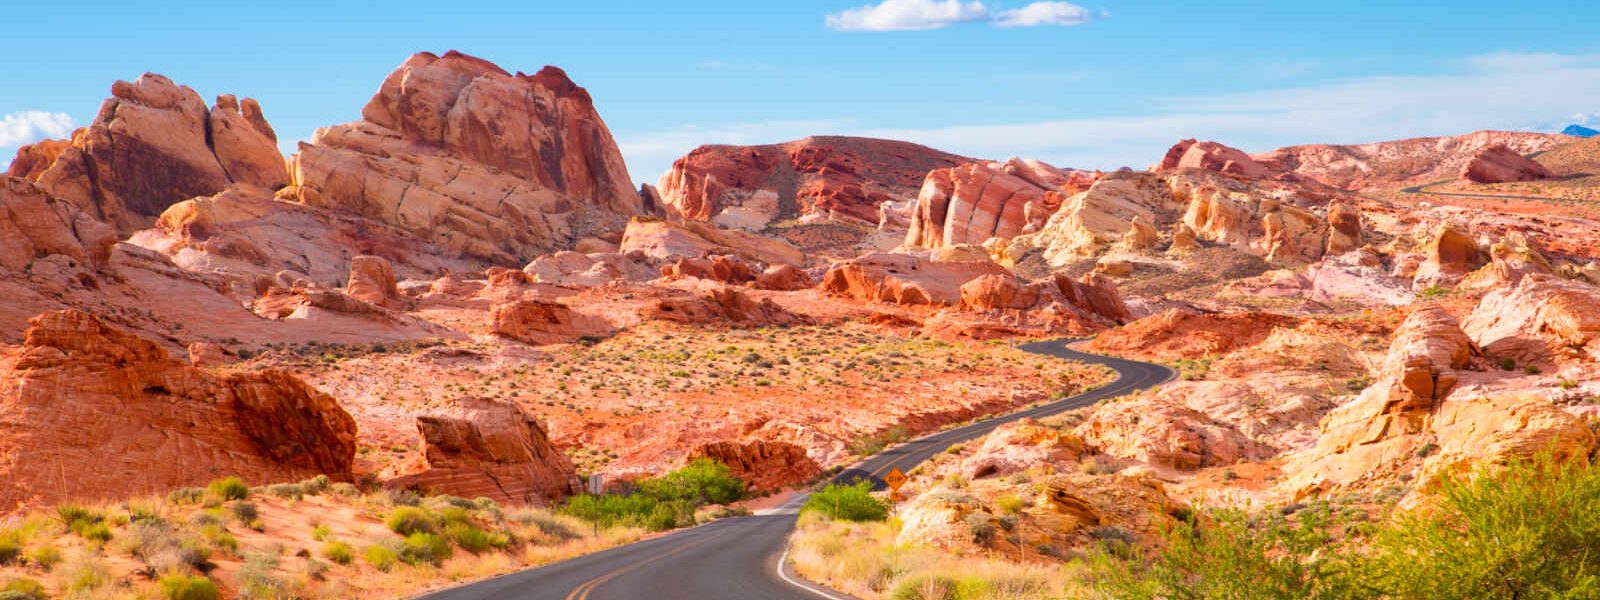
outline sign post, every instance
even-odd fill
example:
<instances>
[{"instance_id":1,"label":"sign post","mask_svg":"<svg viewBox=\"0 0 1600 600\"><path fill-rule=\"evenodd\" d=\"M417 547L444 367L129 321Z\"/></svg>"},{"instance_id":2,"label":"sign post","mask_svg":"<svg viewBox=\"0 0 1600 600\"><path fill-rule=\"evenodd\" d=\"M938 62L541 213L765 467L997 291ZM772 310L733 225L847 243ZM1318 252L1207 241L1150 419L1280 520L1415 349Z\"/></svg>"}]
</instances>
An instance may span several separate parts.
<instances>
[{"instance_id":1,"label":"sign post","mask_svg":"<svg viewBox=\"0 0 1600 600\"><path fill-rule=\"evenodd\" d=\"M899 468L893 468L889 473L884 476L884 482L889 488L891 492L890 497L891 501L897 501L899 498L899 490L906 482L908 478Z\"/></svg>"}]
</instances>

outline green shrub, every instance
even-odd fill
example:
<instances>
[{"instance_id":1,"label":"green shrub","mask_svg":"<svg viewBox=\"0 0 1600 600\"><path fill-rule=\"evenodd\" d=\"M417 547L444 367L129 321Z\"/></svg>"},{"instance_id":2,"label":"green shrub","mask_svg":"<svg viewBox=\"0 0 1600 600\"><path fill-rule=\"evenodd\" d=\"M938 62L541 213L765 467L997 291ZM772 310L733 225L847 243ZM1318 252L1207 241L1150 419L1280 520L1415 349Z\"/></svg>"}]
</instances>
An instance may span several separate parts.
<instances>
[{"instance_id":1,"label":"green shrub","mask_svg":"<svg viewBox=\"0 0 1600 600\"><path fill-rule=\"evenodd\" d=\"M398 560L397 552L383 545L373 545L367 547L363 552L364 560L380 571L385 572L391 571Z\"/></svg>"},{"instance_id":2,"label":"green shrub","mask_svg":"<svg viewBox=\"0 0 1600 600\"><path fill-rule=\"evenodd\" d=\"M267 489L268 493L276 497L297 500L303 499L305 492L304 488L298 484L291 484L282 483L270 485Z\"/></svg>"},{"instance_id":3,"label":"green shrub","mask_svg":"<svg viewBox=\"0 0 1600 600\"><path fill-rule=\"evenodd\" d=\"M217 600L220 595L217 586L210 580L203 576L190 576L178 573L174 573L162 577L157 584L163 598L170 600Z\"/></svg>"},{"instance_id":4,"label":"green shrub","mask_svg":"<svg viewBox=\"0 0 1600 600\"><path fill-rule=\"evenodd\" d=\"M36 580L25 578L17 578L6 581L4 585L0 587L0 600L46 600L48 597L42 584Z\"/></svg>"},{"instance_id":5,"label":"green shrub","mask_svg":"<svg viewBox=\"0 0 1600 600\"><path fill-rule=\"evenodd\" d=\"M213 481L207 486L208 493L224 501L239 500L247 499L250 493L249 486L238 477L230 476Z\"/></svg>"},{"instance_id":6,"label":"green shrub","mask_svg":"<svg viewBox=\"0 0 1600 600\"><path fill-rule=\"evenodd\" d=\"M450 542L447 538L427 532L416 532L407 536L403 541L398 554L401 561L411 565L424 564L431 564L436 565L452 555Z\"/></svg>"},{"instance_id":7,"label":"green shrub","mask_svg":"<svg viewBox=\"0 0 1600 600\"><path fill-rule=\"evenodd\" d=\"M322 553L324 557L333 562L340 565L348 565L353 561L354 557L353 548L347 543L340 541L329 541L322 546Z\"/></svg>"},{"instance_id":8,"label":"green shrub","mask_svg":"<svg viewBox=\"0 0 1600 600\"><path fill-rule=\"evenodd\" d=\"M938 574L920 574L903 579L888 596L889 600L960 600L958 593L958 582L950 577Z\"/></svg>"},{"instance_id":9,"label":"green shrub","mask_svg":"<svg viewBox=\"0 0 1600 600\"><path fill-rule=\"evenodd\" d=\"M102 523L106 516L99 511L78 505L69 503L56 506L57 517L70 531L84 537L84 530L94 525Z\"/></svg>"},{"instance_id":10,"label":"green shrub","mask_svg":"<svg viewBox=\"0 0 1600 600\"><path fill-rule=\"evenodd\" d=\"M290 597L288 584L278 575L279 557L275 554L267 552L257 552L246 557L245 564L236 572L235 581L239 589L239 597L249 599L277 599Z\"/></svg>"},{"instance_id":11,"label":"green shrub","mask_svg":"<svg viewBox=\"0 0 1600 600\"><path fill-rule=\"evenodd\" d=\"M249 524L259 519L259 509L257 505L251 502L245 501L240 501L232 505L231 510L233 517L243 523Z\"/></svg>"},{"instance_id":12,"label":"green shrub","mask_svg":"<svg viewBox=\"0 0 1600 600\"><path fill-rule=\"evenodd\" d=\"M888 518L888 506L871 495L872 484L867 481L860 481L853 485L829 484L813 493L802 508L802 512L807 511L816 511L837 520L860 521L882 521Z\"/></svg>"},{"instance_id":13,"label":"green shrub","mask_svg":"<svg viewBox=\"0 0 1600 600\"><path fill-rule=\"evenodd\" d=\"M508 544L509 540L502 534L487 532L470 523L456 522L445 526L445 534L449 539L468 552L474 554L479 554L493 548L502 548Z\"/></svg>"},{"instance_id":14,"label":"green shrub","mask_svg":"<svg viewBox=\"0 0 1600 600\"><path fill-rule=\"evenodd\" d=\"M311 536L314 541L326 541L331 536L332 532L330 528L325 525L317 525L312 529Z\"/></svg>"},{"instance_id":15,"label":"green shrub","mask_svg":"<svg viewBox=\"0 0 1600 600\"><path fill-rule=\"evenodd\" d=\"M621 524L643 524L644 519L654 512L657 503L655 499L641 494L623 495L580 495L570 498L560 512L606 527Z\"/></svg>"},{"instance_id":16,"label":"green shrub","mask_svg":"<svg viewBox=\"0 0 1600 600\"><path fill-rule=\"evenodd\" d=\"M0 531L0 566L8 565L16 561L22 554L22 536L20 531L8 530Z\"/></svg>"},{"instance_id":17,"label":"green shrub","mask_svg":"<svg viewBox=\"0 0 1600 600\"><path fill-rule=\"evenodd\" d=\"M697 506L707 504L728 504L742 499L746 491L743 481L733 476L728 466L709 458L698 458L660 478L646 480L640 484L640 492L662 501L687 501Z\"/></svg>"},{"instance_id":18,"label":"green shrub","mask_svg":"<svg viewBox=\"0 0 1600 600\"><path fill-rule=\"evenodd\" d=\"M102 522L87 525L81 528L77 533L87 541L103 543L110 541L113 536L108 525Z\"/></svg>"},{"instance_id":19,"label":"green shrub","mask_svg":"<svg viewBox=\"0 0 1600 600\"><path fill-rule=\"evenodd\" d=\"M62 554L60 550L54 546L49 544L44 544L35 547L28 551L27 558L30 563L39 567L46 571L52 570L62 559Z\"/></svg>"},{"instance_id":20,"label":"green shrub","mask_svg":"<svg viewBox=\"0 0 1600 600\"><path fill-rule=\"evenodd\" d=\"M167 501L172 504L179 505L189 505L200 504L203 500L206 493L204 489L191 487L189 488L180 488L169 493L167 497Z\"/></svg>"},{"instance_id":21,"label":"green shrub","mask_svg":"<svg viewBox=\"0 0 1600 600\"><path fill-rule=\"evenodd\" d=\"M318 495L328 490L331 484L329 477L325 475L316 475L318 476L302 481L298 484L301 488L304 494L311 495Z\"/></svg>"},{"instance_id":22,"label":"green shrub","mask_svg":"<svg viewBox=\"0 0 1600 600\"><path fill-rule=\"evenodd\" d=\"M1020 497L1014 494L1005 494L996 498L995 502L997 507L1002 513L1010 515L1019 514L1025 505L1025 501Z\"/></svg>"},{"instance_id":23,"label":"green shrub","mask_svg":"<svg viewBox=\"0 0 1600 600\"><path fill-rule=\"evenodd\" d=\"M401 506L392 510L386 518L385 523L389 530L401 535L408 536L417 533L434 533L438 531L439 527L438 517L426 509L414 506Z\"/></svg>"}]
</instances>

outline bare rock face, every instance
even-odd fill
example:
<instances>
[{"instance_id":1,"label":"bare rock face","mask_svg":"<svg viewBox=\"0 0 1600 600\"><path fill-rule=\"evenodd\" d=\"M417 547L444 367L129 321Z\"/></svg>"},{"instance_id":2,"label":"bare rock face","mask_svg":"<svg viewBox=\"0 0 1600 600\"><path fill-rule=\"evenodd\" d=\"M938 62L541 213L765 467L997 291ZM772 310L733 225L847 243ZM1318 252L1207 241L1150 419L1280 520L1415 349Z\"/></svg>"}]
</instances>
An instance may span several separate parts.
<instances>
[{"instance_id":1,"label":"bare rock face","mask_svg":"<svg viewBox=\"0 0 1600 600\"><path fill-rule=\"evenodd\" d=\"M736 229L723 229L707 223L692 221L671 221L647 218L635 218L629 221L622 237L619 252L629 254L636 252L653 259L665 261L683 257L696 258L715 254L736 255L762 263L799 265L804 264L806 257L799 249L783 241Z\"/></svg>"},{"instance_id":2,"label":"bare rock face","mask_svg":"<svg viewBox=\"0 0 1600 600\"><path fill-rule=\"evenodd\" d=\"M862 300L887 302L896 304L954 306L961 302L961 288L968 282L986 275L1009 275L1008 270L986 258L988 253L981 253L979 260L934 260L928 255L876 253L834 264L824 276L821 286L826 293Z\"/></svg>"},{"instance_id":3,"label":"bare rock face","mask_svg":"<svg viewBox=\"0 0 1600 600\"><path fill-rule=\"evenodd\" d=\"M11 176L35 181L65 150L71 146L71 140L62 139L56 140L47 139L31 144L21 146L12 161L6 173Z\"/></svg>"},{"instance_id":4,"label":"bare rock face","mask_svg":"<svg viewBox=\"0 0 1600 600\"><path fill-rule=\"evenodd\" d=\"M565 455L551 444L544 429L532 416L513 404L483 399L466 399L442 414L418 417L416 425L424 440L427 468L420 472L384 482L389 487L418 489L470 498L487 497L500 503L546 505L575 491L576 471Z\"/></svg>"},{"instance_id":5,"label":"bare rock face","mask_svg":"<svg viewBox=\"0 0 1600 600\"><path fill-rule=\"evenodd\" d=\"M234 182L270 188L282 186L287 180L273 134L255 101L247 99L240 106L232 96L220 96L217 107L209 111L197 93L163 76L147 73L133 82L117 81L91 125L75 132L69 145L60 151L47 168L27 167L39 186L51 194L66 199L127 232L146 225L170 205L189 198L216 194ZM31 163L43 162L39 152L30 149Z\"/></svg>"},{"instance_id":6,"label":"bare rock face","mask_svg":"<svg viewBox=\"0 0 1600 600\"><path fill-rule=\"evenodd\" d=\"M347 295L371 304L383 306L401 305L401 297L397 287L397 281L392 265L386 260L378 256L362 255L351 258L350 275L345 290Z\"/></svg>"},{"instance_id":7,"label":"bare rock face","mask_svg":"<svg viewBox=\"0 0 1600 600\"><path fill-rule=\"evenodd\" d=\"M983 438L983 443L973 454L962 461L963 473L970 479L1005 476L1024 471L1033 466L1075 459L1083 455L1085 451L1084 441L1076 435L1042 425L1031 419L1025 419L1002 425Z\"/></svg>"},{"instance_id":8,"label":"bare rock face","mask_svg":"<svg viewBox=\"0 0 1600 600\"><path fill-rule=\"evenodd\" d=\"M807 317L788 311L768 298L753 298L739 289L730 287L720 287L694 296L667 298L658 301L650 312L650 318L693 324L725 324L739 327L780 326L810 323Z\"/></svg>"},{"instance_id":9,"label":"bare rock face","mask_svg":"<svg viewBox=\"0 0 1600 600\"><path fill-rule=\"evenodd\" d=\"M456 252L499 264L523 264L540 254L569 247L580 238L620 228L628 217L643 212L643 201L632 185L618 148L585 91L558 69L550 66L533 75L509 73L484 60L452 51L442 55L416 53L391 74L362 112L363 121L320 129L292 160L294 184L283 195L309 205L362 215L403 229Z\"/></svg>"},{"instance_id":10,"label":"bare rock face","mask_svg":"<svg viewBox=\"0 0 1600 600\"><path fill-rule=\"evenodd\" d=\"M727 227L758 230L775 220L812 216L871 224L879 223L881 204L913 198L924 176L931 170L953 166L971 160L907 142L852 137L814 137L781 144L757 146L703 146L678 159L659 183L659 194L670 213L688 220L709 221Z\"/></svg>"},{"instance_id":11,"label":"bare rock face","mask_svg":"<svg viewBox=\"0 0 1600 600\"><path fill-rule=\"evenodd\" d=\"M1448 224L1442 224L1437 228L1428 244L1426 258L1417 268L1414 279L1414 287L1419 289L1434 286L1453 286L1485 263L1489 259L1469 232Z\"/></svg>"},{"instance_id":12,"label":"bare rock face","mask_svg":"<svg viewBox=\"0 0 1600 600\"><path fill-rule=\"evenodd\" d=\"M1513 286L1494 290L1484 296L1477 307L1462 323L1466 332L1488 357L1509 358L1520 364L1533 364L1568 358L1584 358L1600 362L1600 287L1547 275L1532 275L1523 278Z\"/></svg>"},{"instance_id":13,"label":"bare rock face","mask_svg":"<svg viewBox=\"0 0 1600 600\"><path fill-rule=\"evenodd\" d=\"M761 273L751 285L757 289L781 291L792 291L810 288L816 285L810 276L804 271L792 265L777 265L768 268Z\"/></svg>"},{"instance_id":14,"label":"bare rock face","mask_svg":"<svg viewBox=\"0 0 1600 600\"><path fill-rule=\"evenodd\" d=\"M735 256L718 255L702 258L681 258L661 268L661 276L671 278L680 278L689 277L736 284L748 283L755 280L758 275L755 267Z\"/></svg>"},{"instance_id":15,"label":"bare rock face","mask_svg":"<svg viewBox=\"0 0 1600 600\"><path fill-rule=\"evenodd\" d=\"M1171 193L1154 177L1146 174L1114 173L1100 179L1087 189L1065 199L1061 205L1035 233L1018 237L1013 243L1013 247L1038 247L1051 265L1060 266L1084 256L1091 256L1123 241L1138 222L1154 228L1158 223L1172 222L1176 207L1172 206ZM1013 248L1009 253L1021 255L1021 250Z\"/></svg>"},{"instance_id":16,"label":"bare rock face","mask_svg":"<svg viewBox=\"0 0 1600 600\"><path fill-rule=\"evenodd\" d=\"M491 332L500 336L535 345L573 342L585 337L608 337L615 329L611 324L602 318L584 313L558 302L531 300L520 300L495 306L491 311Z\"/></svg>"},{"instance_id":17,"label":"bare rock face","mask_svg":"<svg viewBox=\"0 0 1600 600\"><path fill-rule=\"evenodd\" d=\"M1336 255L1351 251L1361 246L1362 219L1359 211L1355 210L1345 203L1341 202L1336 202L1329 205L1327 215L1329 230L1325 255Z\"/></svg>"},{"instance_id":18,"label":"bare rock face","mask_svg":"<svg viewBox=\"0 0 1600 600\"><path fill-rule=\"evenodd\" d=\"M1482 184L1533 181L1555 177L1554 173L1539 163L1526 157L1502 143L1496 143L1478 150L1466 164L1462 166L1459 178L1463 181Z\"/></svg>"},{"instance_id":19,"label":"bare rock face","mask_svg":"<svg viewBox=\"0 0 1600 600\"><path fill-rule=\"evenodd\" d=\"M961 297L961 306L969 310L1024 309L1033 307L1039 303L1041 296L1040 287L1024 283L1010 273L998 273L981 276L965 283L959 288Z\"/></svg>"},{"instance_id":20,"label":"bare rock face","mask_svg":"<svg viewBox=\"0 0 1600 600\"><path fill-rule=\"evenodd\" d=\"M1433 182L1457 176L1476 153L1487 147L1503 143L1516 153L1526 154L1548 149L1571 141L1570 137L1554 134L1502 131L1480 131L1458 136L1418 138L1354 145L1308 145L1288 147L1253 156L1254 160L1276 173L1285 173L1312 179L1334 187L1351 190L1379 189Z\"/></svg>"},{"instance_id":21,"label":"bare rock face","mask_svg":"<svg viewBox=\"0 0 1600 600\"><path fill-rule=\"evenodd\" d=\"M1236 428L1164 396L1159 396L1147 402L1116 403L1099 409L1074 430L1090 446L1108 454L1183 470L1188 470L1232 464L1241 460L1263 459L1272 455L1272 450L1247 436Z\"/></svg>"},{"instance_id":22,"label":"bare rock face","mask_svg":"<svg viewBox=\"0 0 1600 600\"><path fill-rule=\"evenodd\" d=\"M744 443L725 441L705 444L694 449L688 456L689 460L703 457L712 459L727 465L734 476L745 482L750 490L760 492L778 491L790 486L806 482L821 472L821 467L809 457L802 446L786 442L757 440Z\"/></svg>"},{"instance_id":23,"label":"bare rock face","mask_svg":"<svg viewBox=\"0 0 1600 600\"><path fill-rule=\"evenodd\" d=\"M32 320L20 354L0 375L0 443L0 454L9 459L0 464L0 513L25 505L77 500L105 500L198 485L227 472L260 483L301 479L321 474L345 481L352 477L356 429L354 421L334 400L286 372L271 370L215 375L173 358L153 342L128 334L84 313L68 310L41 314Z\"/></svg>"},{"instance_id":24,"label":"bare rock face","mask_svg":"<svg viewBox=\"0 0 1600 600\"><path fill-rule=\"evenodd\" d=\"M105 263L116 240L116 232L76 205L51 197L24 179L10 176L0 176L0 269L18 273L25 271L38 258L50 255L61 255L85 265L97 265Z\"/></svg>"},{"instance_id":25,"label":"bare rock face","mask_svg":"<svg viewBox=\"0 0 1600 600\"><path fill-rule=\"evenodd\" d=\"M981 244L991 238L1008 239L1020 234L1037 230L1056 212L1065 197L1086 189L1098 178L1099 173L1059 169L1040 162L1014 159L1005 163L971 163L930 172L918 194L905 244L909 247L933 248L961 244Z\"/></svg>"},{"instance_id":26,"label":"bare rock face","mask_svg":"<svg viewBox=\"0 0 1600 600\"><path fill-rule=\"evenodd\" d=\"M1168 171L1191 168L1208 170L1239 177L1254 179L1265 177L1269 175L1268 169L1240 150L1210 141L1201 142L1194 139L1188 139L1179 142L1171 147L1160 163L1151 170Z\"/></svg>"}]
</instances>

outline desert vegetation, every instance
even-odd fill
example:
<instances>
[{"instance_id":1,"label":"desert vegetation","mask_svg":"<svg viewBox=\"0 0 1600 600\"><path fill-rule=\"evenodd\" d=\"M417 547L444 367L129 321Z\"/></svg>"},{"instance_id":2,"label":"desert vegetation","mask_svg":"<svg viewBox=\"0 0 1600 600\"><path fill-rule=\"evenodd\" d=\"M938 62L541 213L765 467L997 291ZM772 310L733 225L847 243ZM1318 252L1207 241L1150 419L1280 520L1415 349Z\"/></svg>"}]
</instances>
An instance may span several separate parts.
<instances>
[{"instance_id":1,"label":"desert vegetation","mask_svg":"<svg viewBox=\"0 0 1600 600\"><path fill-rule=\"evenodd\" d=\"M158 598L171 600L391 597L558 560L638 539L644 530L630 523L594 524L560 512L528 507L502 507L489 500L363 488L318 477L301 482L252 487L238 477L223 477L202 488L183 488L165 496L101 504L62 504L51 510L0 519L0 599L23 600L50 598Z\"/></svg>"}]
</instances>

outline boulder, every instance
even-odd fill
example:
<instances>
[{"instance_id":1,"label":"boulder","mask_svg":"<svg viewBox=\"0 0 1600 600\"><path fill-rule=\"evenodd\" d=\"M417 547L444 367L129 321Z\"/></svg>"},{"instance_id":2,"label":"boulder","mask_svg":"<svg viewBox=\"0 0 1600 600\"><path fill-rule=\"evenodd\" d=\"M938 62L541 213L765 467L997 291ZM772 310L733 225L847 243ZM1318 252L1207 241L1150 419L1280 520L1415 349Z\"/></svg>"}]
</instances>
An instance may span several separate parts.
<instances>
[{"instance_id":1,"label":"boulder","mask_svg":"<svg viewBox=\"0 0 1600 600\"><path fill-rule=\"evenodd\" d=\"M723 324L740 327L781 326L804 324L811 322L807 317L790 312L767 298L753 298L741 290L729 286L713 289L692 296L666 298L658 301L649 312L649 318L692 324Z\"/></svg>"},{"instance_id":2,"label":"boulder","mask_svg":"<svg viewBox=\"0 0 1600 600\"><path fill-rule=\"evenodd\" d=\"M1135 223L1154 225L1171 221L1171 193L1152 175L1136 173L1114 173L1098 179L1088 189L1064 199L1061 205L1035 233L1016 237L1007 253L1014 256L1025 254L1025 248L1040 248L1049 265L1060 268L1080 258L1097 254L1124 241L1135 230L1133 246L1141 246L1145 243L1137 238L1148 235Z\"/></svg>"},{"instance_id":3,"label":"boulder","mask_svg":"<svg viewBox=\"0 0 1600 600\"><path fill-rule=\"evenodd\" d=\"M768 268L758 276L751 286L757 289L783 291L793 291L811 288L816 285L810 276L804 271L792 265L775 265Z\"/></svg>"},{"instance_id":4,"label":"boulder","mask_svg":"<svg viewBox=\"0 0 1600 600\"><path fill-rule=\"evenodd\" d=\"M746 483L749 490L757 492L775 492L791 486L802 484L817 476L821 471L821 467L807 455L805 448L793 443L759 440L749 442L721 441L701 445L690 452L688 459L709 458L728 466L733 475Z\"/></svg>"},{"instance_id":5,"label":"boulder","mask_svg":"<svg viewBox=\"0 0 1600 600\"><path fill-rule=\"evenodd\" d=\"M756 268L735 256L718 255L702 258L682 258L661 267L661 276L669 278L680 278L689 277L710 280L725 283L741 284L753 281L757 278Z\"/></svg>"},{"instance_id":6,"label":"boulder","mask_svg":"<svg viewBox=\"0 0 1600 600\"><path fill-rule=\"evenodd\" d=\"M323 474L338 480L351 480L356 446L356 422L331 398L285 371L265 370L214 374L173 358L154 342L129 334L83 312L65 310L41 314L32 320L18 358L0 376L0 452L9 459L0 463L0 514L23 506L75 501L107 501L201 485L225 473L259 484L297 480Z\"/></svg>"},{"instance_id":7,"label":"boulder","mask_svg":"<svg viewBox=\"0 0 1600 600\"><path fill-rule=\"evenodd\" d=\"M1496 289L1485 295L1463 324L1466 333L1488 356L1498 359L1508 358L1519 364L1534 364L1562 358L1583 358L1600 362L1600 287L1549 275L1531 275L1521 279L1512 286Z\"/></svg>"},{"instance_id":8,"label":"boulder","mask_svg":"<svg viewBox=\"0 0 1600 600\"><path fill-rule=\"evenodd\" d=\"M960 286L961 305L965 309L983 311L998 309L1021 309L1032 308L1040 302L1041 295L1040 288L1023 282L1010 273L997 273L978 277Z\"/></svg>"},{"instance_id":9,"label":"boulder","mask_svg":"<svg viewBox=\"0 0 1600 600\"><path fill-rule=\"evenodd\" d=\"M1480 148L1461 169L1459 179L1466 182L1484 184L1530 181L1553 178L1555 174L1544 166L1501 143L1497 143Z\"/></svg>"},{"instance_id":10,"label":"boulder","mask_svg":"<svg viewBox=\"0 0 1600 600\"><path fill-rule=\"evenodd\" d=\"M1089 446L1107 454L1177 469L1186 470L1228 465L1244 460L1264 459L1274 454L1272 449L1250 438L1230 424L1219 421L1162 395L1148 400L1114 403L1099 408L1085 421L1073 430Z\"/></svg>"},{"instance_id":11,"label":"boulder","mask_svg":"<svg viewBox=\"0 0 1600 600\"><path fill-rule=\"evenodd\" d=\"M402 303L393 266L386 260L378 256L362 255L351 258L350 271L345 293L353 298L379 306L396 306Z\"/></svg>"},{"instance_id":12,"label":"boulder","mask_svg":"<svg viewBox=\"0 0 1600 600\"><path fill-rule=\"evenodd\" d=\"M1361 246L1362 242L1361 232L1362 221L1360 212L1352 208L1348 204L1341 202L1336 202L1329 205L1327 212L1327 220L1329 227L1328 239L1326 246L1326 255L1336 255L1351 251Z\"/></svg>"},{"instance_id":13,"label":"boulder","mask_svg":"<svg viewBox=\"0 0 1600 600\"><path fill-rule=\"evenodd\" d=\"M1426 247L1426 256L1415 272L1413 288L1420 289L1435 286L1450 287L1455 285L1486 262L1488 258L1468 232L1446 222L1437 227Z\"/></svg>"},{"instance_id":14,"label":"boulder","mask_svg":"<svg viewBox=\"0 0 1600 600\"><path fill-rule=\"evenodd\" d=\"M603 318L584 313L558 302L534 300L519 300L494 306L491 310L491 334L535 345L575 342L582 338L608 337L616 329Z\"/></svg>"},{"instance_id":15,"label":"boulder","mask_svg":"<svg viewBox=\"0 0 1600 600\"><path fill-rule=\"evenodd\" d=\"M1170 148L1159 164L1151 169L1155 171L1166 172L1182 169L1202 169L1248 179L1257 179L1266 177L1270 174L1268 169L1240 150L1210 141L1201 142L1194 139L1187 139L1179 142Z\"/></svg>"},{"instance_id":16,"label":"boulder","mask_svg":"<svg viewBox=\"0 0 1600 600\"><path fill-rule=\"evenodd\" d=\"M1043 425L1031 419L1025 419L1002 425L984 437L982 443L973 454L961 460L961 471L970 479L1005 476L1024 471L1037 465L1056 463L1077 459L1085 453L1085 443L1076 435Z\"/></svg>"},{"instance_id":17,"label":"boulder","mask_svg":"<svg viewBox=\"0 0 1600 600\"><path fill-rule=\"evenodd\" d=\"M30 181L36 181L41 174L50 167L65 150L71 146L71 140L63 139L48 139L21 146L10 164L6 174L14 177L26 179Z\"/></svg>"},{"instance_id":18,"label":"boulder","mask_svg":"<svg viewBox=\"0 0 1600 600\"><path fill-rule=\"evenodd\" d=\"M268 189L278 189L290 183L286 164L278 149L276 134L264 117L259 102L247 97L242 102L232 95L220 95L209 113L209 134L217 160L230 182L249 184Z\"/></svg>"},{"instance_id":19,"label":"boulder","mask_svg":"<svg viewBox=\"0 0 1600 600\"><path fill-rule=\"evenodd\" d=\"M441 413L416 418L416 426L423 439L426 467L419 472L386 481L385 486L470 498L485 497L507 505L548 505L578 490L575 469L564 453L551 443L544 428L528 413L511 403L469 397Z\"/></svg>"},{"instance_id":20,"label":"boulder","mask_svg":"<svg viewBox=\"0 0 1600 600\"><path fill-rule=\"evenodd\" d=\"M713 254L735 255L761 263L803 265L807 256L799 249L779 239L770 238L746 231L720 228L712 224L692 221L671 221L637 216L629 221L621 239L619 251L624 254L638 253L657 261L668 261L683 257L697 258Z\"/></svg>"}]
</instances>

